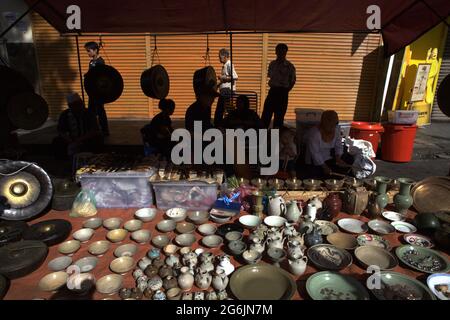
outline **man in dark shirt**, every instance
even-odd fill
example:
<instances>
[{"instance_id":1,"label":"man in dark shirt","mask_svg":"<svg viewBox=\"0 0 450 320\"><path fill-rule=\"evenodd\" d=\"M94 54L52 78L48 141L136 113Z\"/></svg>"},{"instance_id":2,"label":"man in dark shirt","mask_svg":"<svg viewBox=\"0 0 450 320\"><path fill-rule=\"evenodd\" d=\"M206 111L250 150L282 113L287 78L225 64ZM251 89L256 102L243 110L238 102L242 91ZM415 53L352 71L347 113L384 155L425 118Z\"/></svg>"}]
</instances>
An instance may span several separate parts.
<instances>
[{"instance_id":1,"label":"man in dark shirt","mask_svg":"<svg viewBox=\"0 0 450 320\"><path fill-rule=\"evenodd\" d=\"M67 96L68 109L64 110L59 117L58 126L58 136L54 139L53 144L56 156L59 158L67 158L67 156L72 157L75 153L88 151L93 152L98 151L99 147L103 144L103 139L98 127L97 121L94 115L84 107L83 101L77 93L72 93Z\"/></svg>"},{"instance_id":2,"label":"man in dark shirt","mask_svg":"<svg viewBox=\"0 0 450 320\"><path fill-rule=\"evenodd\" d=\"M187 110L185 116L185 128L191 132L195 131L194 130L194 121L202 121L202 130L204 131L212 127L211 121L210 114L211 107L215 99L219 95L213 88L204 87L196 90L196 100Z\"/></svg>"},{"instance_id":3,"label":"man in dark shirt","mask_svg":"<svg viewBox=\"0 0 450 320\"><path fill-rule=\"evenodd\" d=\"M97 118L104 136L109 136L109 130L108 121L105 109L103 103L94 100L90 98L88 104L88 108ZM90 59L89 65L89 69L90 69L98 65L105 65L105 61L99 54L100 46L95 42L88 42L84 45Z\"/></svg>"},{"instance_id":4,"label":"man in dark shirt","mask_svg":"<svg viewBox=\"0 0 450 320\"><path fill-rule=\"evenodd\" d=\"M223 128L235 129L240 128L244 130L251 129L260 129L264 127L264 126L260 118L256 112L250 109L250 105L248 97L244 95L240 95L236 100L236 109L231 111L223 121Z\"/></svg>"}]
</instances>

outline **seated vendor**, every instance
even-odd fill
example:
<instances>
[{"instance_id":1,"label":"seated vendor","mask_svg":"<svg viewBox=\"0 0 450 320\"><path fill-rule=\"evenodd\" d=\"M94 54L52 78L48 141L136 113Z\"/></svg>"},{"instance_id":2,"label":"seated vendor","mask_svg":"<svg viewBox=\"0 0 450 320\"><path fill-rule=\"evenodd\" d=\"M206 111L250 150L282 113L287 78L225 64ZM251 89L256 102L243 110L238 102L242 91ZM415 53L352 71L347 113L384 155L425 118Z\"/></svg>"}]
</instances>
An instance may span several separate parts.
<instances>
[{"instance_id":1,"label":"seated vendor","mask_svg":"<svg viewBox=\"0 0 450 320\"><path fill-rule=\"evenodd\" d=\"M72 93L67 96L68 109L64 110L60 115L57 128L58 132L58 136L53 141L54 152L57 158L64 159L71 157L77 153L82 152L99 152L103 144L103 138L96 119L95 115L86 109L80 96L76 93Z\"/></svg>"},{"instance_id":2,"label":"seated vendor","mask_svg":"<svg viewBox=\"0 0 450 320\"><path fill-rule=\"evenodd\" d=\"M225 128L235 129L240 128L244 130L251 129L249 128L258 129L263 128L263 123L258 115L255 111L250 109L250 103L248 97L244 95L240 95L236 100L236 109L231 111L224 119L220 124Z\"/></svg>"},{"instance_id":3,"label":"seated vendor","mask_svg":"<svg viewBox=\"0 0 450 320\"><path fill-rule=\"evenodd\" d=\"M171 118L169 117L174 113L175 107L175 102L170 99L162 99L159 103L159 109L162 111L154 117L149 124L148 124L141 129L142 138L147 151L146 155L153 153L160 154L169 159L173 143L172 144L171 137L173 131Z\"/></svg>"},{"instance_id":4,"label":"seated vendor","mask_svg":"<svg viewBox=\"0 0 450 320\"><path fill-rule=\"evenodd\" d=\"M306 144L305 163L307 166L307 174L304 178L326 179L329 178L331 173L349 174L349 165L342 158L344 154L343 145L339 128L339 121L338 114L333 110L327 110L322 113L320 124L310 129L306 135ZM348 162L351 163L350 158Z\"/></svg>"},{"instance_id":5,"label":"seated vendor","mask_svg":"<svg viewBox=\"0 0 450 320\"><path fill-rule=\"evenodd\" d=\"M194 122L199 121L202 123L202 132L208 129L212 128L211 119L211 107L216 97L220 94L212 88L205 86L203 87L195 88L196 97L196 101L187 108L185 115L185 128L189 131L194 132Z\"/></svg>"}]
</instances>

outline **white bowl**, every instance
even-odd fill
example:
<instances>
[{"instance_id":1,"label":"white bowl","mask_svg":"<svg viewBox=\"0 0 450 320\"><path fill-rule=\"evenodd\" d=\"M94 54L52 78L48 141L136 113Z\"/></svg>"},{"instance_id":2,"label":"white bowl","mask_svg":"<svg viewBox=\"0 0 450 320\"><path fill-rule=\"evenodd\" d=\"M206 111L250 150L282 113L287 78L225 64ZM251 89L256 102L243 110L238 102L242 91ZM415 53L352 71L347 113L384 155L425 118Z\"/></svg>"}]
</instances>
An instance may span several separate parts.
<instances>
[{"instance_id":1,"label":"white bowl","mask_svg":"<svg viewBox=\"0 0 450 320\"><path fill-rule=\"evenodd\" d=\"M64 270L69 266L70 266L72 262L72 258L68 256L60 256L50 261L48 264L49 269L55 272Z\"/></svg>"},{"instance_id":2,"label":"white bowl","mask_svg":"<svg viewBox=\"0 0 450 320\"><path fill-rule=\"evenodd\" d=\"M74 264L80 268L80 272L82 273L89 272L94 269L98 262L98 258L94 257L85 257L76 261Z\"/></svg>"},{"instance_id":3,"label":"white bowl","mask_svg":"<svg viewBox=\"0 0 450 320\"><path fill-rule=\"evenodd\" d=\"M135 217L140 220L144 222L148 222L153 220L156 216L157 212L157 209L155 208L144 208L137 210L135 213Z\"/></svg>"},{"instance_id":4,"label":"white bowl","mask_svg":"<svg viewBox=\"0 0 450 320\"><path fill-rule=\"evenodd\" d=\"M108 251L111 243L105 240L101 240L99 241L93 242L88 248L88 252L91 254L98 256L101 256Z\"/></svg>"},{"instance_id":5,"label":"white bowl","mask_svg":"<svg viewBox=\"0 0 450 320\"><path fill-rule=\"evenodd\" d=\"M261 218L255 215L244 215L239 218L239 222L245 227L249 229L253 229L257 227L261 224Z\"/></svg>"},{"instance_id":6,"label":"white bowl","mask_svg":"<svg viewBox=\"0 0 450 320\"><path fill-rule=\"evenodd\" d=\"M89 228L82 228L73 233L73 238L83 243L88 241L93 235L95 231L93 229Z\"/></svg>"},{"instance_id":7,"label":"white bowl","mask_svg":"<svg viewBox=\"0 0 450 320\"><path fill-rule=\"evenodd\" d=\"M413 233L417 232L417 228L413 225L409 223L402 221L393 221L395 222L391 222L391 224L398 232L407 233Z\"/></svg>"},{"instance_id":8,"label":"white bowl","mask_svg":"<svg viewBox=\"0 0 450 320\"><path fill-rule=\"evenodd\" d=\"M287 221L285 218L278 216L266 216L268 217L264 218L264 222L267 226L279 228L284 226Z\"/></svg>"},{"instance_id":9,"label":"white bowl","mask_svg":"<svg viewBox=\"0 0 450 320\"><path fill-rule=\"evenodd\" d=\"M401 214L397 212L391 211L384 211L382 214L383 217L388 220L393 221L404 221L405 219L405 217Z\"/></svg>"},{"instance_id":10,"label":"white bowl","mask_svg":"<svg viewBox=\"0 0 450 320\"><path fill-rule=\"evenodd\" d=\"M151 236L151 231L142 229L131 233L131 239L132 239L138 243L142 244L147 242L150 240Z\"/></svg>"},{"instance_id":11,"label":"white bowl","mask_svg":"<svg viewBox=\"0 0 450 320\"><path fill-rule=\"evenodd\" d=\"M94 217L94 218L87 219L83 224L83 228L87 228L96 229L103 225L103 219L98 217Z\"/></svg>"},{"instance_id":12,"label":"white bowl","mask_svg":"<svg viewBox=\"0 0 450 320\"><path fill-rule=\"evenodd\" d=\"M176 222L178 222L182 221L186 218L187 214L187 210L183 208L171 208L166 211L166 216L170 219Z\"/></svg>"},{"instance_id":13,"label":"white bowl","mask_svg":"<svg viewBox=\"0 0 450 320\"><path fill-rule=\"evenodd\" d=\"M204 224L203 224L198 227L198 232L205 236L212 235L216 233L217 228L214 224L208 223Z\"/></svg>"},{"instance_id":14,"label":"white bowl","mask_svg":"<svg viewBox=\"0 0 450 320\"><path fill-rule=\"evenodd\" d=\"M427 279L427 284L429 288L433 293L433 294L441 300L450 300L435 288L436 285L446 285L450 288L450 274L438 273L434 274L431 274Z\"/></svg>"}]
</instances>

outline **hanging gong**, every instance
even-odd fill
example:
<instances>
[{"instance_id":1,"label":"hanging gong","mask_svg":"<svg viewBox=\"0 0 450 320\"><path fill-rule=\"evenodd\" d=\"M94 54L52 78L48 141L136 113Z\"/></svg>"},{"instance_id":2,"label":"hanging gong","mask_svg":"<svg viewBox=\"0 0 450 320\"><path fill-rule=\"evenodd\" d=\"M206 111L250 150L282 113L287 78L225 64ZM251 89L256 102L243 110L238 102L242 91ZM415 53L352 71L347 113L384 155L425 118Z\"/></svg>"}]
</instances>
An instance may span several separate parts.
<instances>
[{"instance_id":1,"label":"hanging gong","mask_svg":"<svg viewBox=\"0 0 450 320\"><path fill-rule=\"evenodd\" d=\"M0 274L0 300L2 300L6 294L8 290L10 285L10 281L7 278Z\"/></svg>"},{"instance_id":2,"label":"hanging gong","mask_svg":"<svg viewBox=\"0 0 450 320\"><path fill-rule=\"evenodd\" d=\"M2 194L6 190L5 198L6 196L11 203L11 209L5 209L0 219L11 220L26 220L41 213L49 204L53 194L53 187L49 176L42 168L33 163L22 161L8 161L0 161L0 184L3 186L10 186L6 189L1 189ZM17 180L14 180L17 175L19 176ZM38 192L37 199L35 192ZM13 207L13 205L20 207Z\"/></svg>"},{"instance_id":3,"label":"hanging gong","mask_svg":"<svg viewBox=\"0 0 450 320\"><path fill-rule=\"evenodd\" d=\"M24 92L10 98L7 105L7 113L11 123L20 129L31 130L38 128L44 124L48 117L49 111L47 102L39 95L32 92Z\"/></svg>"},{"instance_id":4,"label":"hanging gong","mask_svg":"<svg viewBox=\"0 0 450 320\"><path fill-rule=\"evenodd\" d=\"M0 273L9 279L14 279L22 277L31 273L40 267L47 257L48 252L48 248L46 244L40 241L25 240L6 245L0 248Z\"/></svg>"},{"instance_id":5,"label":"hanging gong","mask_svg":"<svg viewBox=\"0 0 450 320\"><path fill-rule=\"evenodd\" d=\"M0 221L0 246L2 246L9 243L18 241L22 239L22 235L24 231L28 228L28 226L25 222L21 221Z\"/></svg>"},{"instance_id":6,"label":"hanging gong","mask_svg":"<svg viewBox=\"0 0 450 320\"><path fill-rule=\"evenodd\" d=\"M156 99L162 99L166 98L169 92L170 85L169 78L168 74L165 68L161 65L156 65L142 72L140 81L142 90L146 96Z\"/></svg>"},{"instance_id":7,"label":"hanging gong","mask_svg":"<svg viewBox=\"0 0 450 320\"><path fill-rule=\"evenodd\" d=\"M124 85L122 76L114 67L107 65L97 65L94 67L90 68L86 75L84 79L84 86L89 98L94 100L100 103L109 103L113 102L119 98L122 94Z\"/></svg>"},{"instance_id":8,"label":"hanging gong","mask_svg":"<svg viewBox=\"0 0 450 320\"><path fill-rule=\"evenodd\" d=\"M211 88L215 90L217 90L217 77L214 68L210 66L203 68L195 71L193 78L193 84L194 92L197 94L200 89L203 88Z\"/></svg>"},{"instance_id":9,"label":"hanging gong","mask_svg":"<svg viewBox=\"0 0 450 320\"><path fill-rule=\"evenodd\" d=\"M32 225L23 233L23 240L36 240L44 242L49 247L62 242L69 236L72 229L72 225L69 221L61 219L54 219L50 220L42 221Z\"/></svg>"},{"instance_id":10,"label":"hanging gong","mask_svg":"<svg viewBox=\"0 0 450 320\"><path fill-rule=\"evenodd\" d=\"M19 72L15 70L5 66L0 65L0 111L7 107L6 106L8 102L11 97L24 92L34 92L34 89L30 82Z\"/></svg>"},{"instance_id":11,"label":"hanging gong","mask_svg":"<svg viewBox=\"0 0 450 320\"><path fill-rule=\"evenodd\" d=\"M437 93L437 99L438 105L440 109L446 116L450 117L450 75L449 73L442 81L439 86Z\"/></svg>"}]
</instances>

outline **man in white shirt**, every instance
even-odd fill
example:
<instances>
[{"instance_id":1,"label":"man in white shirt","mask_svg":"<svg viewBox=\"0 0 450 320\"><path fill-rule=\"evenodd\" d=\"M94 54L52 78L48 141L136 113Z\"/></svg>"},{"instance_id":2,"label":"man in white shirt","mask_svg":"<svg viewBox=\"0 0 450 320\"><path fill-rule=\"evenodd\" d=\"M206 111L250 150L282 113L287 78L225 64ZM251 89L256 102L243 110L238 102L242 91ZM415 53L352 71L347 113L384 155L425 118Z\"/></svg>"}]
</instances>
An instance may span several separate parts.
<instances>
[{"instance_id":1,"label":"man in white shirt","mask_svg":"<svg viewBox=\"0 0 450 320\"><path fill-rule=\"evenodd\" d=\"M286 113L288 104L288 96L295 84L296 80L296 70L293 64L286 59L288 48L286 44L281 43L276 46L276 51L277 59L271 62L268 69L268 77L270 78L269 83L270 89L265 101L262 116L262 121L267 129L270 125L273 114L274 116L274 121L273 128L279 128L283 125L285 113Z\"/></svg>"},{"instance_id":2,"label":"man in white shirt","mask_svg":"<svg viewBox=\"0 0 450 320\"><path fill-rule=\"evenodd\" d=\"M219 82L219 91L220 95L218 101L214 117L214 125L217 126L222 122L225 106L230 103L232 94L236 91L236 83L238 76L235 70L234 66L232 66L230 59L230 53L228 49L222 48L219 52L219 61L223 64L221 74L218 78Z\"/></svg>"}]
</instances>

